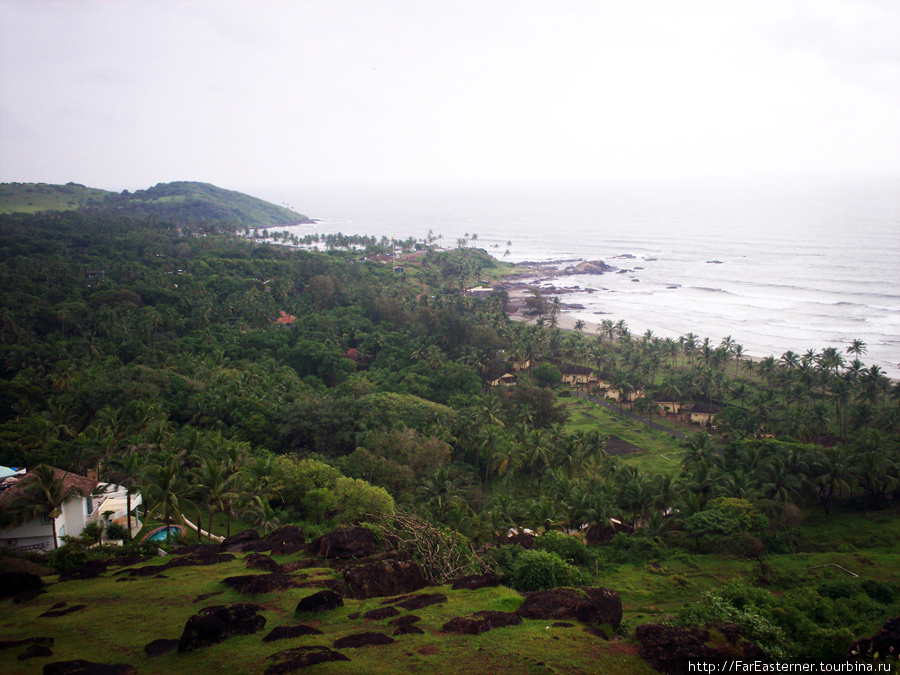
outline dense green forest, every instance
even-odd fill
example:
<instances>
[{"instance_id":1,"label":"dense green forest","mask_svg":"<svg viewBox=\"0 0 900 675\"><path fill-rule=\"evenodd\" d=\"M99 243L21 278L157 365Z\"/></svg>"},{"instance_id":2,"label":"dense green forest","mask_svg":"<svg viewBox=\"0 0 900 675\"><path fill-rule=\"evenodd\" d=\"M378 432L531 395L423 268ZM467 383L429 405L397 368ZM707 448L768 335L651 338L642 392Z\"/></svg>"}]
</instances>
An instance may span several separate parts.
<instances>
[{"instance_id":1,"label":"dense green forest","mask_svg":"<svg viewBox=\"0 0 900 675\"><path fill-rule=\"evenodd\" d=\"M534 324L510 321L505 291L477 299L460 290L510 269L463 241L451 252L435 249L433 241L405 243L420 254L400 271L376 259L386 243L349 238L320 253L246 239L247 222L171 223L160 210L150 219L130 217L109 202L105 210L0 215L0 465L50 465L140 487L149 503L169 517L189 508L262 528L297 522L312 534L397 512L412 513L457 534L519 591L559 585L641 586L626 610L631 626L667 616L688 626L732 621L771 658L834 658L900 610L895 538L900 466L900 387L864 362L863 342L751 361L729 337L718 344L689 334L677 340L632 335L623 322L606 321L597 337L557 328L558 301L533 298ZM643 398L605 408L559 380L569 366L589 367L623 393L640 392ZM880 563L865 580L802 565L800 557L835 551L852 556L858 548ZM690 427L660 415L656 400L720 408L713 427ZM688 580L690 570L729 568L734 560L750 561L752 571L718 585ZM527 528L539 535L527 549L505 540L511 528ZM639 452L618 457L607 451L611 434L629 441ZM488 385L525 361L514 388ZM636 413L677 433L655 431L625 413Z\"/></svg>"}]
</instances>

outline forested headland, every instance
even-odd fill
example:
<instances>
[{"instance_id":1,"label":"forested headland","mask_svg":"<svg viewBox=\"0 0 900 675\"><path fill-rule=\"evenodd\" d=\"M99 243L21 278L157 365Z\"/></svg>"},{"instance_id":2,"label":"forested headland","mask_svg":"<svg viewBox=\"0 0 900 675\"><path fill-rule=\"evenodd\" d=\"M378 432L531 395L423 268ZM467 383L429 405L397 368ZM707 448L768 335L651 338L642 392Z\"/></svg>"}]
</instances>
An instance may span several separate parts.
<instances>
[{"instance_id":1,"label":"forested headland","mask_svg":"<svg viewBox=\"0 0 900 675\"><path fill-rule=\"evenodd\" d=\"M559 586L604 586L621 592L626 614L617 636L634 642L636 626L664 621L681 628L732 625L768 659L837 660L900 611L900 558L893 545L900 535L900 387L864 363L865 345L859 342L750 361L735 341L631 335L624 322L608 321L596 338L557 328L558 302L534 296L535 324L510 321L505 291L477 298L464 289L512 271L463 240L451 251L408 239L402 270L386 258L386 240L334 239L324 253L247 238L252 224L223 217L168 220L166 209L135 213L109 208L0 215L0 465L33 467L44 464L141 489L152 518L196 518L219 535L253 526L265 532L287 524L300 525L310 538L359 522L388 533L394 513L442 533L448 551L466 551L456 573L492 572L520 593ZM611 408L591 401L593 381L573 388L560 380L580 368L621 393ZM660 413L662 401L717 411L711 425L691 425ZM114 553L71 543L53 555L59 567ZM515 375L515 387L490 385L505 374ZM675 434L651 428L626 413L663 425ZM450 577L434 571L435 584Z\"/></svg>"}]
</instances>

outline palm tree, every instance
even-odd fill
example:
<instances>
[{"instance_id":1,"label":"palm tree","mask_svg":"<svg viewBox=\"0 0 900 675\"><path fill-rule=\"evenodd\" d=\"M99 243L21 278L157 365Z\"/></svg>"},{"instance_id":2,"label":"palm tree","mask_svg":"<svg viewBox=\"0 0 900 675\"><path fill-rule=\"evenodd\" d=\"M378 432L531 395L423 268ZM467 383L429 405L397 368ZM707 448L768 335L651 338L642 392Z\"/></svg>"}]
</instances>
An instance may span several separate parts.
<instances>
[{"instance_id":1,"label":"palm tree","mask_svg":"<svg viewBox=\"0 0 900 675\"><path fill-rule=\"evenodd\" d=\"M685 442L685 450L682 456L682 464L685 469L690 469L699 465L712 466L716 466L720 464L722 459L715 451L709 442L710 438L708 434L704 432L697 432Z\"/></svg>"},{"instance_id":2,"label":"palm tree","mask_svg":"<svg viewBox=\"0 0 900 675\"><path fill-rule=\"evenodd\" d=\"M207 506L209 513L207 536L211 541L213 515L217 512L224 512L229 510L231 503L238 497L231 489L237 474L229 473L227 466L211 456L205 456L201 461L200 467L196 471L194 475L197 482L197 491L202 502Z\"/></svg>"},{"instance_id":3,"label":"palm tree","mask_svg":"<svg viewBox=\"0 0 900 675\"><path fill-rule=\"evenodd\" d=\"M737 378L740 365L743 359L744 351L744 347L740 344L734 343L732 349L732 353L734 357L735 363L735 378Z\"/></svg>"},{"instance_id":4,"label":"palm tree","mask_svg":"<svg viewBox=\"0 0 900 675\"><path fill-rule=\"evenodd\" d=\"M786 503L798 499L801 487L800 478L792 472L784 461L777 458L763 467L761 489L766 498Z\"/></svg>"},{"instance_id":5,"label":"palm tree","mask_svg":"<svg viewBox=\"0 0 900 675\"><path fill-rule=\"evenodd\" d=\"M439 514L446 508L459 500L457 483L451 476L446 466L440 466L432 476L423 478L417 488L417 492L427 506L431 508L434 513Z\"/></svg>"},{"instance_id":6,"label":"palm tree","mask_svg":"<svg viewBox=\"0 0 900 675\"><path fill-rule=\"evenodd\" d=\"M709 501L720 492L727 488L722 479L721 473L715 469L715 465L704 463L695 464L685 477L685 489L682 493L682 499L686 498L685 493L695 492L699 499L700 510L704 509Z\"/></svg>"},{"instance_id":7,"label":"palm tree","mask_svg":"<svg viewBox=\"0 0 900 675\"><path fill-rule=\"evenodd\" d=\"M697 336L691 332L680 337L679 341L682 345L682 349L685 355L689 357L691 365L693 365L693 354L697 347Z\"/></svg>"},{"instance_id":8,"label":"palm tree","mask_svg":"<svg viewBox=\"0 0 900 675\"><path fill-rule=\"evenodd\" d=\"M820 501L824 507L826 515L830 518L832 507L837 497L845 491L852 493L854 483L860 477L855 473L851 456L842 446L825 449L820 455L816 467L814 481Z\"/></svg>"},{"instance_id":9,"label":"palm tree","mask_svg":"<svg viewBox=\"0 0 900 675\"><path fill-rule=\"evenodd\" d=\"M494 463L494 468L500 476L506 476L507 483L510 497L512 496L512 478L515 470L522 464L523 457L521 449L517 444L511 443L504 444L496 451L493 459Z\"/></svg>"},{"instance_id":10,"label":"palm tree","mask_svg":"<svg viewBox=\"0 0 900 675\"><path fill-rule=\"evenodd\" d=\"M616 332L616 326L614 322L610 319L602 319L600 327L600 335L607 338L611 342L612 342Z\"/></svg>"},{"instance_id":11,"label":"palm tree","mask_svg":"<svg viewBox=\"0 0 900 675\"><path fill-rule=\"evenodd\" d=\"M189 487L183 479L177 456L167 452L159 463L146 468L143 476L144 492L144 498L148 508L151 512L162 508L164 522L167 528L165 538L169 541L171 530L170 525L172 517L176 517L183 522L184 518L182 505L193 505L186 497Z\"/></svg>"},{"instance_id":12,"label":"palm tree","mask_svg":"<svg viewBox=\"0 0 900 675\"><path fill-rule=\"evenodd\" d=\"M867 352L867 346L865 342L860 339L854 339L851 343L846 349L847 354L854 354L857 359Z\"/></svg>"},{"instance_id":13,"label":"palm tree","mask_svg":"<svg viewBox=\"0 0 900 675\"><path fill-rule=\"evenodd\" d=\"M532 503L527 516L536 530L543 528L544 532L548 532L561 524L565 517L562 513L558 505L552 501L546 496L541 496L540 500Z\"/></svg>"},{"instance_id":14,"label":"palm tree","mask_svg":"<svg viewBox=\"0 0 900 675\"><path fill-rule=\"evenodd\" d=\"M10 525L20 525L36 518L48 518L53 534L54 549L58 549L58 540L56 528L56 519L61 515L63 505L70 499L77 496L85 496L84 491L75 485L65 486L65 473L47 465L38 465L22 478L23 483L22 488L12 499L3 515L3 520Z\"/></svg>"}]
</instances>

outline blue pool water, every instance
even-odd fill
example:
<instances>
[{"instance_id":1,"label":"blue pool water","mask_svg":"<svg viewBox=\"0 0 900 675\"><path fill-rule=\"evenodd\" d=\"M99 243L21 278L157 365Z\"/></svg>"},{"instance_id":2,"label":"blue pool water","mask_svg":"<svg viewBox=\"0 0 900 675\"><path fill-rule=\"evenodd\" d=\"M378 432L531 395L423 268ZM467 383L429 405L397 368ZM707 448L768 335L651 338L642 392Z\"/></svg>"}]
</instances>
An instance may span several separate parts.
<instances>
[{"instance_id":1,"label":"blue pool water","mask_svg":"<svg viewBox=\"0 0 900 675\"><path fill-rule=\"evenodd\" d=\"M153 531L144 538L144 541L166 541L167 535L167 528L164 526ZM184 528L180 526L170 526L168 530L170 530L170 538L174 538L179 536L183 533Z\"/></svg>"}]
</instances>

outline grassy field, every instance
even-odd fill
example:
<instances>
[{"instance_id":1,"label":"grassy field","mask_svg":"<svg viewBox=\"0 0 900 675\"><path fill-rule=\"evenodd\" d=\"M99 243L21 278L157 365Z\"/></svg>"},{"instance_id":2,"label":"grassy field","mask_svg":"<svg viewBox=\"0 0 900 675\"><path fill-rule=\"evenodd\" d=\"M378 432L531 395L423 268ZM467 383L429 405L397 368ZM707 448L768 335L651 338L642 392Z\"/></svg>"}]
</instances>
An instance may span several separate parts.
<instances>
[{"instance_id":1,"label":"grassy field","mask_svg":"<svg viewBox=\"0 0 900 675\"><path fill-rule=\"evenodd\" d=\"M90 207L115 208L121 215L144 218L151 214L177 222L184 216L190 221L228 221L261 228L276 227L310 221L303 215L239 192L227 190L205 183L181 181L156 186L129 194L110 192L73 183L62 185L39 183L0 183L0 214L13 213L34 213L42 211L62 211Z\"/></svg>"},{"instance_id":2,"label":"grassy field","mask_svg":"<svg viewBox=\"0 0 900 675\"><path fill-rule=\"evenodd\" d=\"M235 561L209 566L166 569L163 578L140 577L126 582L112 570L99 578L85 581L55 582L55 577L46 577L48 592L31 601L15 606L9 599L1 602L0 634L5 641L35 636L54 636L53 657L22 662L6 657L5 674L32 673L46 662L84 658L90 661L130 663L141 673L263 673L268 655L297 646L320 645L331 647L337 638L364 631L392 632L386 620L350 619L349 615L383 606L383 597L362 601L346 600L344 607L314 615L295 615L296 602L319 589L296 589L254 596L243 596L221 584L224 577L249 573L241 554ZM452 591L446 586L422 592L444 592L449 601L417 611L424 634L398 636L396 644L341 650L351 661L318 665L315 673L551 673L596 673L598 668L623 673L652 673L652 669L636 656L636 647L626 640L606 641L583 631L581 626L553 628L548 621L526 620L520 626L496 629L478 636L446 634L440 628L448 619L487 609L513 612L523 602L520 594L503 587L469 591ZM226 642L183 654L175 652L155 658L146 657L143 646L158 638L179 638L187 620L203 606L249 601L261 605L267 622L265 630L254 635L229 638ZM271 628L302 622L316 627L325 634L265 643L261 639ZM84 610L60 617L43 618L39 615L63 601L67 606L86 605ZM311 580L327 578L335 573L327 569L306 570ZM217 592L214 596L197 602L198 595ZM145 564L162 565L163 559ZM275 558L283 563L292 557Z\"/></svg>"},{"instance_id":3,"label":"grassy field","mask_svg":"<svg viewBox=\"0 0 900 675\"><path fill-rule=\"evenodd\" d=\"M269 655L298 646L332 646L336 639L365 631L392 633L388 620L367 620L349 615L383 607L386 599L346 600L344 607L312 615L295 615L296 602L319 589L294 589L252 596L238 594L221 583L225 577L260 572L246 569L245 555L238 553L235 560L215 565L166 569L161 577L139 577L125 582L115 567L93 580L61 582L54 576L46 576L47 592L23 604L0 600L0 639L11 640L37 636L53 636L53 657L20 662L12 657L23 649L4 651L4 674L32 673L47 662L83 658L91 661L129 663L142 673L264 673ZM526 620L519 626L498 629L473 637L442 632L445 621L481 610L515 611L524 600L520 594L503 586L472 591L452 591L447 585L421 591L446 593L448 601L415 611L424 634L397 636L395 644L338 650L352 660L317 665L313 673L585 673L608 672L641 674L655 672L637 656L637 645L630 639L636 626L675 614L680 607L733 580L753 581L761 569L758 561L722 555L703 555L671 550L644 564L614 563L599 569L596 585L614 589L622 596L624 615L619 637L607 641L585 632L582 626L554 627L551 621ZM765 557L773 582L770 588L776 595L802 579L865 579L900 583L900 554L887 539L900 539L900 513L895 509L870 516L871 527L857 528L860 519L838 513L826 524L813 517L801 527L801 534L820 540L826 526L828 537L846 538L857 530L856 544L872 546L844 552L803 552ZM263 607L267 627L257 634L230 638L224 643L181 654L176 651L153 659L146 656L142 647L157 638L178 639L187 620L204 606L250 601ZM301 623L312 625L324 634L264 643L262 639L273 627ZM62 617L39 617L58 603L87 608ZM308 581L326 580L340 575L324 567L304 571ZM161 557L138 566L160 566L167 559ZM297 555L274 557L280 564L297 559ZM873 633L887 617L870 621Z\"/></svg>"},{"instance_id":4,"label":"grassy field","mask_svg":"<svg viewBox=\"0 0 900 675\"><path fill-rule=\"evenodd\" d=\"M633 638L635 626L677 614L679 608L736 579L754 583L765 565L768 589L776 595L830 580L857 583L871 580L900 585L900 505L861 517L856 513L836 511L830 518L815 512L798 526L798 552L766 556L762 561L725 555L695 553L675 548L663 549L656 558L640 564L608 556L597 567L594 585L615 589L622 598L624 614L618 637L607 641L584 631L583 626L555 627L551 621L526 620L520 625L471 636L444 633L442 625L452 618L484 610L515 611L524 600L520 594L503 586L475 591L452 591L447 585L421 591L446 593L448 601L415 611L424 634L397 636L395 644L341 650L351 661L316 665L315 673L584 673L609 672L638 674L655 672L639 658ZM40 636L54 637L53 656L24 662L12 658L25 648L3 650L4 674L32 673L50 661L80 659L128 663L142 673L264 673L269 655L298 646L333 646L335 639L366 631L394 632L387 620L367 620L350 616L387 605L386 599L346 600L343 607L313 615L295 615L296 602L320 589L298 588L258 595L242 595L221 583L228 576L262 573L246 569L246 554L236 554L235 560L213 565L164 569L163 575L128 578L114 566L95 580L59 582L55 575L44 576L48 592L24 603L0 600L0 641ZM226 642L194 651L147 658L143 647L154 639L178 639L188 618L205 606L249 601L262 606L266 629L254 635L229 638ZM299 623L312 625L324 634L266 643L261 638L274 627ZM314 568L298 573L305 581L322 581L341 576L329 568ZM85 609L60 617L39 616L62 602L62 608L85 604ZM874 634L887 616L867 617L861 634ZM169 558L159 557L137 567L164 565ZM291 562L304 554L274 557L278 563ZM0 569L8 568L14 559L2 556Z\"/></svg>"},{"instance_id":5,"label":"grassy field","mask_svg":"<svg viewBox=\"0 0 900 675\"><path fill-rule=\"evenodd\" d=\"M674 437L618 415L613 411L587 400L574 397L560 400L566 401L571 414L570 421L566 428L570 431L598 429L602 435L615 435L640 448L641 452L624 455L619 458L624 464L639 467L642 471L660 473L677 473L679 469L679 455L683 449L680 441Z\"/></svg>"},{"instance_id":6,"label":"grassy field","mask_svg":"<svg viewBox=\"0 0 900 675\"><path fill-rule=\"evenodd\" d=\"M84 206L99 204L104 201L109 193L103 190L95 189L77 185L54 185L43 183L10 183L0 186L0 213L35 213L41 211L51 211L72 209Z\"/></svg>"}]
</instances>

